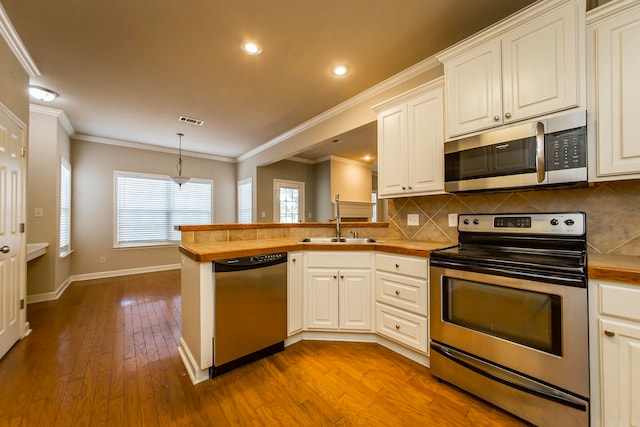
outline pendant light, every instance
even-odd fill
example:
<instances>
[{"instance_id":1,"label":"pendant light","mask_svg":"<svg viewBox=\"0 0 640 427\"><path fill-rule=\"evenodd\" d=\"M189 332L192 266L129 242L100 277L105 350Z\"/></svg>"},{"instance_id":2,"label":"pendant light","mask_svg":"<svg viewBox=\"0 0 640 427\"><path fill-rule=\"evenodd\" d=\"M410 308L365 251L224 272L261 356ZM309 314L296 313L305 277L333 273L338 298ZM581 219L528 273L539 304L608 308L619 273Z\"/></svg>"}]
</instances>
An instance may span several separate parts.
<instances>
[{"instance_id":1,"label":"pendant light","mask_svg":"<svg viewBox=\"0 0 640 427\"><path fill-rule=\"evenodd\" d=\"M178 174L177 176L170 176L171 180L175 182L180 187L190 181L191 178L187 177L182 177L182 164L183 164L181 156L181 141L184 134L180 133L176 133L179 138L179 158L176 167Z\"/></svg>"}]
</instances>

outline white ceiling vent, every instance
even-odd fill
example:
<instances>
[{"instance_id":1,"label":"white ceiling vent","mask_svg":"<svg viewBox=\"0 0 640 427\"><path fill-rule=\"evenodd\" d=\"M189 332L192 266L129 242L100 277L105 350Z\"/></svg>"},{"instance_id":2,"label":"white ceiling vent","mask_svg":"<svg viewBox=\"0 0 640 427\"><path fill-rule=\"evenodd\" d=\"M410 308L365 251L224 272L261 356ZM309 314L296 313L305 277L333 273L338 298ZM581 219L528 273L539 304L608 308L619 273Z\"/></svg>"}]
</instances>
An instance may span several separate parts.
<instances>
[{"instance_id":1,"label":"white ceiling vent","mask_svg":"<svg viewBox=\"0 0 640 427\"><path fill-rule=\"evenodd\" d=\"M202 120L191 118L183 116L180 116L178 120L186 123L193 124L198 126L202 126L204 123L204 121Z\"/></svg>"}]
</instances>

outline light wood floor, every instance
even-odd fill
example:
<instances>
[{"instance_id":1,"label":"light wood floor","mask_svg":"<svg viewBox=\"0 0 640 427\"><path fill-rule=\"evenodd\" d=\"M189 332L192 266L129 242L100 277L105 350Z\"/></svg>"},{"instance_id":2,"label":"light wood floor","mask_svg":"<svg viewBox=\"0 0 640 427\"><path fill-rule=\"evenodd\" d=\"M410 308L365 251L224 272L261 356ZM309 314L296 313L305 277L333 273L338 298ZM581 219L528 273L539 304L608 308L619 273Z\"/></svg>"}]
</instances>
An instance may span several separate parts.
<instances>
[{"instance_id":1,"label":"light wood floor","mask_svg":"<svg viewBox=\"0 0 640 427\"><path fill-rule=\"evenodd\" d=\"M376 344L305 341L292 345L284 351L195 386L191 383L177 352L177 345L180 335L180 305L179 272L172 271L74 283L58 301L28 305L28 318L34 332L16 344L0 362L0 426L87 426L91 425L208 426L246 425L257 426L326 426L331 425L398 426L523 426L523 422L451 386L434 382L427 369Z\"/></svg>"}]
</instances>

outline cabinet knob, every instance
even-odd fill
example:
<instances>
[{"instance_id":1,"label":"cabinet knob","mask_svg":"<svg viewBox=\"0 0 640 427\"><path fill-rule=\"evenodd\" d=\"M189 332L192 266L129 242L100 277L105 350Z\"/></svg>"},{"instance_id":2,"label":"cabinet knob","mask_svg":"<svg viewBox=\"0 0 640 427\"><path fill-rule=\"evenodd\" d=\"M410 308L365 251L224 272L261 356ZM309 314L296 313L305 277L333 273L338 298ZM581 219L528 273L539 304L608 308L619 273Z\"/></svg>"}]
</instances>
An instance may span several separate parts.
<instances>
[{"instance_id":1,"label":"cabinet knob","mask_svg":"<svg viewBox=\"0 0 640 427\"><path fill-rule=\"evenodd\" d=\"M399 265L399 264L396 263L395 266L397 268L401 267Z\"/></svg>"},{"instance_id":2,"label":"cabinet knob","mask_svg":"<svg viewBox=\"0 0 640 427\"><path fill-rule=\"evenodd\" d=\"M400 325L396 324L395 326L396 330L399 330L400 329Z\"/></svg>"},{"instance_id":3,"label":"cabinet knob","mask_svg":"<svg viewBox=\"0 0 640 427\"><path fill-rule=\"evenodd\" d=\"M606 330L605 329L604 334L609 337L613 337L615 336L615 332L611 330Z\"/></svg>"},{"instance_id":4,"label":"cabinet knob","mask_svg":"<svg viewBox=\"0 0 640 427\"><path fill-rule=\"evenodd\" d=\"M400 295L400 291L398 290L396 290L395 293L398 297Z\"/></svg>"},{"instance_id":5,"label":"cabinet knob","mask_svg":"<svg viewBox=\"0 0 640 427\"><path fill-rule=\"evenodd\" d=\"M406 187L404 186L403 185L402 190L406 190Z\"/></svg>"},{"instance_id":6,"label":"cabinet knob","mask_svg":"<svg viewBox=\"0 0 640 427\"><path fill-rule=\"evenodd\" d=\"M10 247L5 245L1 249L0 247L0 252L4 253L5 254L10 252Z\"/></svg>"},{"instance_id":7,"label":"cabinet knob","mask_svg":"<svg viewBox=\"0 0 640 427\"><path fill-rule=\"evenodd\" d=\"M336 279L337 279L337 275L334 275L333 278Z\"/></svg>"},{"instance_id":8,"label":"cabinet knob","mask_svg":"<svg viewBox=\"0 0 640 427\"><path fill-rule=\"evenodd\" d=\"M505 115L505 118L510 119L512 117L511 113L507 112Z\"/></svg>"},{"instance_id":9,"label":"cabinet knob","mask_svg":"<svg viewBox=\"0 0 640 427\"><path fill-rule=\"evenodd\" d=\"M341 275L340 278L343 279L344 279L344 275Z\"/></svg>"},{"instance_id":10,"label":"cabinet knob","mask_svg":"<svg viewBox=\"0 0 640 427\"><path fill-rule=\"evenodd\" d=\"M411 190L412 188L412 186L409 186L408 189Z\"/></svg>"},{"instance_id":11,"label":"cabinet knob","mask_svg":"<svg viewBox=\"0 0 640 427\"><path fill-rule=\"evenodd\" d=\"M497 122L501 119L500 118L498 115L495 115L493 118L494 121Z\"/></svg>"},{"instance_id":12,"label":"cabinet knob","mask_svg":"<svg viewBox=\"0 0 640 427\"><path fill-rule=\"evenodd\" d=\"M296 262L296 259L294 258L292 258L292 262Z\"/></svg>"}]
</instances>

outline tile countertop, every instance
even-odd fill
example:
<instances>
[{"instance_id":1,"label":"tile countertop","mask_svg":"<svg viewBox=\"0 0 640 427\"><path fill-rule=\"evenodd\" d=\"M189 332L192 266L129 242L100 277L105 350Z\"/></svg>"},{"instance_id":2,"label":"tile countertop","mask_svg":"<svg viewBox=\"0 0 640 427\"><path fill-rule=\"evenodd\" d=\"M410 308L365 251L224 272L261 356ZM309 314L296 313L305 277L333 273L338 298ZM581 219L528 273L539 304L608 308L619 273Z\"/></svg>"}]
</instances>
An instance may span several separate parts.
<instances>
[{"instance_id":1,"label":"tile countertop","mask_svg":"<svg viewBox=\"0 0 640 427\"><path fill-rule=\"evenodd\" d=\"M430 250L451 245L443 242L411 241L407 240L384 240L374 243L306 243L300 242L300 238L284 238L234 241L228 242L186 243L179 246L180 252L198 262L210 262L214 260L284 251L288 252L300 250L324 250L339 251L368 250L429 258ZM590 279L594 279L627 283L640 285L640 256L628 256L589 254L588 259L588 273Z\"/></svg>"},{"instance_id":2,"label":"tile countertop","mask_svg":"<svg viewBox=\"0 0 640 427\"><path fill-rule=\"evenodd\" d=\"M300 238L283 238L221 242L193 243L184 243L179 246L180 252L198 262L208 262L219 259L263 254L272 252L306 250L328 250L335 251L372 250L407 255L429 257L430 250L450 245L446 243L402 240L390 240L384 239L375 243L308 243L300 242Z\"/></svg>"}]
</instances>

